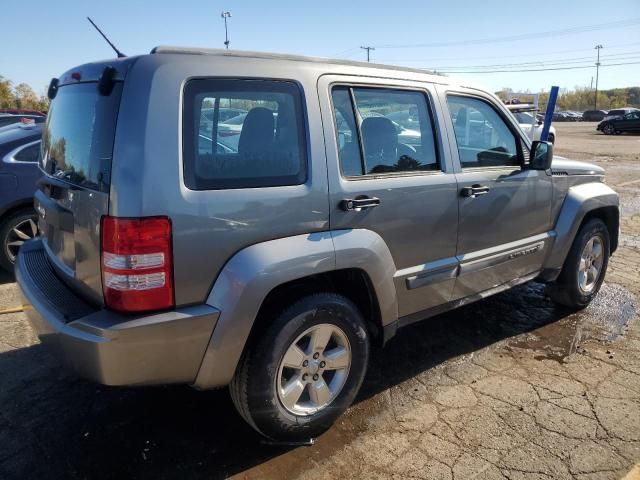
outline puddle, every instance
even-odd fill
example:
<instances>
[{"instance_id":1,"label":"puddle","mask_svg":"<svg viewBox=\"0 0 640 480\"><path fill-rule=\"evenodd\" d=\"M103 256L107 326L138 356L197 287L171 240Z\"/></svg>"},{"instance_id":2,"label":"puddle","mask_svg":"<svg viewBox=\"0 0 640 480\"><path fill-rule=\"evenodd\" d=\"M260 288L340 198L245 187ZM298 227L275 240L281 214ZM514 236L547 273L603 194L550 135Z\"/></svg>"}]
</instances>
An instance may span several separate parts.
<instances>
[{"instance_id":1,"label":"puddle","mask_svg":"<svg viewBox=\"0 0 640 480\"><path fill-rule=\"evenodd\" d=\"M635 317L638 311L634 298L624 287L605 283L597 296L588 308L560 319L556 322L545 325L509 343L507 348L514 348L532 350L541 352L533 358L540 360L549 359L561 362L567 357L575 352L582 343L588 340L594 340L602 342L615 342L622 337Z\"/></svg>"}]
</instances>

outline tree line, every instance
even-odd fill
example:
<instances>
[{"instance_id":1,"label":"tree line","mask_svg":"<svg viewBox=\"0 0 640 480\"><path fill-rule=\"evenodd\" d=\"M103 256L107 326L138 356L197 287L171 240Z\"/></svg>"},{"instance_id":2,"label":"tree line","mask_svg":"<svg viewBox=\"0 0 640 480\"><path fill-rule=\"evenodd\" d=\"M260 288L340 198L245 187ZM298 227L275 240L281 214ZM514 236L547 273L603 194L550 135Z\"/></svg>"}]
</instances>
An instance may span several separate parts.
<instances>
[{"instance_id":1,"label":"tree line","mask_svg":"<svg viewBox=\"0 0 640 480\"><path fill-rule=\"evenodd\" d=\"M597 106L598 110L607 110L624 107L640 107L640 87L627 87L625 88L620 88L598 91ZM595 90L587 87L576 87L574 90L560 89L556 104L556 111L570 110L581 111L594 109L595 101ZM539 102L540 110L544 111L548 102L549 92L539 92ZM511 88L505 88L496 94L505 102L508 98L509 94L514 95ZM526 94L533 94L528 91L523 95L516 95L522 103L528 103L532 101L530 97L528 99Z\"/></svg>"},{"instance_id":2,"label":"tree line","mask_svg":"<svg viewBox=\"0 0 640 480\"><path fill-rule=\"evenodd\" d=\"M32 109L47 112L49 105L49 100L45 94L38 95L27 83L20 83L14 86L13 82L0 74L0 108ZM598 91L598 109L608 110L628 106L640 107L640 87L628 87ZM571 110L582 111L594 108L595 91L587 87L577 87L573 90L561 89L557 101L556 110ZM540 92L539 101L540 110L545 110L549 95L548 92ZM513 94L513 90L509 88L503 88L500 92L496 92L501 99L506 101L510 93ZM520 101L527 104L530 100L525 95L533 93L528 91L524 95L520 95Z\"/></svg>"},{"instance_id":3,"label":"tree line","mask_svg":"<svg viewBox=\"0 0 640 480\"><path fill-rule=\"evenodd\" d=\"M34 91L32 87L25 83L20 83L14 86L13 82L0 74L0 108L12 108L36 110L46 112L49 106L49 98L44 94L39 95Z\"/></svg>"}]
</instances>

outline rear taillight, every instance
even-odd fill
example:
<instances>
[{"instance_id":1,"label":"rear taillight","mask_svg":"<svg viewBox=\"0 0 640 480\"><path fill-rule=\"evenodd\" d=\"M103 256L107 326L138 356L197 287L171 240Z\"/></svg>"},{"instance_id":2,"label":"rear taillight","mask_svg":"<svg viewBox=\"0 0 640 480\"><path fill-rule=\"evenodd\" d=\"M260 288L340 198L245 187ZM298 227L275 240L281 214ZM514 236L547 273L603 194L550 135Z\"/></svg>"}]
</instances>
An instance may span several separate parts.
<instances>
[{"instance_id":1,"label":"rear taillight","mask_svg":"<svg viewBox=\"0 0 640 480\"><path fill-rule=\"evenodd\" d=\"M103 216L101 226L102 236L101 259L103 292L106 306L115 310L126 312L135 312L165 309L174 307L171 238L171 223L167 217L151 217L134 219Z\"/></svg>"}]
</instances>

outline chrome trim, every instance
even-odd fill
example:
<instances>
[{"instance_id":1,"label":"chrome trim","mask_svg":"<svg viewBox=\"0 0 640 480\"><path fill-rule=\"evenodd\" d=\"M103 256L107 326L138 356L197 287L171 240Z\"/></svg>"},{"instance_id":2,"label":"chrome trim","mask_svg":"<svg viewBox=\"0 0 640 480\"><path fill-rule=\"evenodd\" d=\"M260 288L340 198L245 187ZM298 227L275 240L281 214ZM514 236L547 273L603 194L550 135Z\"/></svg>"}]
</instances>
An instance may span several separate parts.
<instances>
[{"instance_id":1,"label":"chrome trim","mask_svg":"<svg viewBox=\"0 0 640 480\"><path fill-rule=\"evenodd\" d=\"M33 164L38 165L39 163L38 161L34 162L29 162L16 160L14 157L24 149L25 149L36 144L41 143L41 140L36 140L15 148L3 157L3 162L9 164L13 163L22 164Z\"/></svg>"}]
</instances>

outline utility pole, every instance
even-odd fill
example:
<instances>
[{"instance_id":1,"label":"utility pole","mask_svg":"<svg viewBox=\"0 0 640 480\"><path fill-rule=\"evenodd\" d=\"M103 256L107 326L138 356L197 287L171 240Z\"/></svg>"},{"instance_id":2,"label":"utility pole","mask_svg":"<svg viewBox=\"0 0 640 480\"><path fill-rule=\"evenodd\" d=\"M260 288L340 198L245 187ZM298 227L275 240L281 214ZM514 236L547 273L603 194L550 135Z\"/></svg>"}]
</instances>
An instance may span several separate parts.
<instances>
[{"instance_id":1,"label":"utility pole","mask_svg":"<svg viewBox=\"0 0 640 480\"><path fill-rule=\"evenodd\" d=\"M367 51L367 62L370 62L370 51L375 50L375 48L370 46L361 46L360 48Z\"/></svg>"},{"instance_id":2,"label":"utility pole","mask_svg":"<svg viewBox=\"0 0 640 480\"><path fill-rule=\"evenodd\" d=\"M221 18L225 19L224 20L225 30L225 41L224 43L227 49L229 48L229 44L230 42L228 36L228 32L227 19L231 17L232 16L230 12L228 11L223 11L221 14Z\"/></svg>"},{"instance_id":3,"label":"utility pole","mask_svg":"<svg viewBox=\"0 0 640 480\"><path fill-rule=\"evenodd\" d=\"M604 47L600 44L599 44L594 47L597 51L596 71L596 82L595 91L594 106L594 110L597 110L597 104L598 84L599 70L600 62L599 60L600 56L600 50Z\"/></svg>"}]
</instances>

